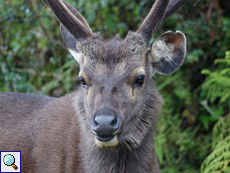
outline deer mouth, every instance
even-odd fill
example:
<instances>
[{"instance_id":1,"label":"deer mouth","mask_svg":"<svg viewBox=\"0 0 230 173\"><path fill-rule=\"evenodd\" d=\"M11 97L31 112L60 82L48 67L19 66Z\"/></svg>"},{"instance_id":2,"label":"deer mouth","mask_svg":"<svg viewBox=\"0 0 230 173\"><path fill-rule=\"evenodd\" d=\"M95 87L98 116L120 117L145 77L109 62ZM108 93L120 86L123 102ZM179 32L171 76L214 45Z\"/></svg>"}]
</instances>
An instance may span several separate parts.
<instances>
[{"instance_id":1,"label":"deer mouth","mask_svg":"<svg viewBox=\"0 0 230 173\"><path fill-rule=\"evenodd\" d=\"M97 136L99 135L95 136L95 142L97 146L101 148L105 148L114 147L118 145L119 141L118 142L118 137L117 135L107 136Z\"/></svg>"},{"instance_id":2,"label":"deer mouth","mask_svg":"<svg viewBox=\"0 0 230 173\"><path fill-rule=\"evenodd\" d=\"M107 142L114 138L114 135L109 136L105 135L98 135L96 136L97 140L104 142Z\"/></svg>"}]
</instances>

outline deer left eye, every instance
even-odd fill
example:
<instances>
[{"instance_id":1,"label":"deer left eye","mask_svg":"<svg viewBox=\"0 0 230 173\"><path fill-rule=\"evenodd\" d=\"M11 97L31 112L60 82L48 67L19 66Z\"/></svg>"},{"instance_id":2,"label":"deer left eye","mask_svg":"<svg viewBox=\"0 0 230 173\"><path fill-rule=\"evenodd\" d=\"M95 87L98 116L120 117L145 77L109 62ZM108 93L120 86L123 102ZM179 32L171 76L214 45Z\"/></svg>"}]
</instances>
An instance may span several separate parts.
<instances>
[{"instance_id":1,"label":"deer left eye","mask_svg":"<svg viewBox=\"0 0 230 173\"><path fill-rule=\"evenodd\" d=\"M87 84L83 77L79 77L78 80L79 78L80 83L82 86L87 88Z\"/></svg>"},{"instance_id":2,"label":"deer left eye","mask_svg":"<svg viewBox=\"0 0 230 173\"><path fill-rule=\"evenodd\" d=\"M146 75L141 75L137 77L135 83L134 82L134 87L137 86L142 86L144 82L145 76Z\"/></svg>"}]
</instances>

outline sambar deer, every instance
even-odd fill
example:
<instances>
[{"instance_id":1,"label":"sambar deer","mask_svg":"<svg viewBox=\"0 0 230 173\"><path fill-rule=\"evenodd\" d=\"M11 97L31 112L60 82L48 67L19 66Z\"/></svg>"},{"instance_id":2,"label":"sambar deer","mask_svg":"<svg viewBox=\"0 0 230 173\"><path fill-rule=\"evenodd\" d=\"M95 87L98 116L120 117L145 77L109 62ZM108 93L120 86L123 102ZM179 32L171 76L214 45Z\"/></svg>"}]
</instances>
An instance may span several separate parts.
<instances>
[{"instance_id":1,"label":"sambar deer","mask_svg":"<svg viewBox=\"0 0 230 173\"><path fill-rule=\"evenodd\" d=\"M151 10L137 31L128 33L125 39L121 39L118 34L110 40L103 40L99 33L93 33L83 16L63 0L43 0L52 10L61 24L60 28L65 44L80 66L79 79L82 86L76 91L59 98L30 95L19 93L0 93L0 151L21 151L22 157L22 172L55 173L129 173L160 173L159 166L154 149L153 136L156 120L161 108L162 99L152 79L155 72L166 75L174 72L182 65L186 52L186 39L183 33L169 31L157 37L151 45L150 42L160 24L179 8L187 0L156 0Z\"/></svg>"}]
</instances>

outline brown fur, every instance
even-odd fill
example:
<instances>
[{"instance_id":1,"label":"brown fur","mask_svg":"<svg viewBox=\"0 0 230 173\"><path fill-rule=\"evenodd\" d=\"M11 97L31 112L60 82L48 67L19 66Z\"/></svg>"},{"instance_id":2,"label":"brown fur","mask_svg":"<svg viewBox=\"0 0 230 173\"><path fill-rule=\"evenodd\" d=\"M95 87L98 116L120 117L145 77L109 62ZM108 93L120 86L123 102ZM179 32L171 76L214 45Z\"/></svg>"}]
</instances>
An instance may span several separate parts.
<instances>
[{"instance_id":1,"label":"brown fur","mask_svg":"<svg viewBox=\"0 0 230 173\"><path fill-rule=\"evenodd\" d=\"M153 138L152 134L162 103L161 97L151 80L151 75L149 53L148 45L135 33L130 33L125 40L121 40L116 37L112 40L103 42L100 37L89 40L77 46L84 56L84 61L79 75L84 74L90 89L83 88L58 99L42 96L37 96L14 93L4 93L0 94L0 116L1 124L0 129L1 135L0 146L0 150L16 150L22 151L22 168L23 172L64 172L111 173L140 173L159 172L159 167L153 146ZM94 134L92 134L90 124L93 114L104 105L118 112L124 120L122 124L122 132L118 135L119 143L116 147L110 148L98 148L94 141ZM132 88L132 83L142 70L145 74L145 81L142 87ZM51 161L47 162L49 156ZM117 90L110 90L115 87Z\"/></svg>"},{"instance_id":2,"label":"brown fur","mask_svg":"<svg viewBox=\"0 0 230 173\"><path fill-rule=\"evenodd\" d=\"M162 99L152 80L153 73L169 74L177 70L184 61L186 50L186 39L182 32L167 32L155 39L153 46L149 45L149 39L152 33L144 34L147 22L141 27L140 32L129 32L125 39L121 39L118 35L110 40L103 40L101 36L92 32L84 18L68 4L59 0L43 0L54 12L61 24L61 34L68 49L80 65L79 77L84 78L86 83L76 91L59 98L54 98L43 96L28 95L20 93L0 93L0 151L21 151L22 157L22 172L55 173L160 173L159 166L154 149L153 134L156 122L162 103ZM105 108L114 114L119 121L119 131L108 140L102 145L98 144L97 135L93 130L96 112ZM177 9L169 2L169 12L161 5L161 1L158 0L151 12L159 8L159 15L164 8L166 16ZM144 76L143 84L139 85L137 81L139 76ZM156 17L157 27L162 20ZM103 114L103 120L112 115ZM168 0L162 4L168 4ZM107 138L103 134L101 138Z\"/></svg>"},{"instance_id":3,"label":"brown fur","mask_svg":"<svg viewBox=\"0 0 230 173\"><path fill-rule=\"evenodd\" d=\"M37 96L14 93L1 93L0 98L1 102L0 109L1 124L4 124L0 128L1 133L0 150L18 150L22 151L22 168L23 172L105 172L123 172L127 173L142 172L152 172L151 169L158 170L158 166L156 157L154 153L152 132L161 106L161 98L156 89L151 81L148 71L149 62L147 57L143 51L137 44L129 47L123 45L132 43L139 44L140 40L135 42L135 37L123 40L110 40L105 44L101 41L96 53L91 55L99 55L100 49L104 49L107 54L102 62L99 57L88 59L82 70L87 74L95 85L91 87L92 92L85 89L81 89L58 99L42 96ZM94 136L91 132L90 127L90 122L91 115L105 103L109 106L118 111L118 107L123 110L124 126L123 133L118 137L121 142L117 147L104 149L99 148L95 145ZM138 68L143 67L146 71L146 84L142 88L136 88L134 92L136 96L130 97L131 87L127 86L126 82L135 67ZM111 91L105 92L104 96L105 100L101 102L98 100L101 93L96 94L101 85L116 85L118 94L113 99L107 100ZM112 59L117 52L121 52L122 58L116 60ZM109 42L119 42L112 52L110 50L112 46ZM102 81L98 80L98 75L107 74L101 77ZM52 158L50 162L45 161L48 156ZM138 59L139 56L143 56L144 60ZM129 62L131 57L137 59ZM94 65L94 69L90 70L88 69ZM84 93L89 96L84 97ZM94 106L94 102L99 103ZM124 56L129 53L130 56ZM120 103L116 102L120 99ZM10 146L5 143L10 143ZM8 126L12 128L7 129Z\"/></svg>"}]
</instances>

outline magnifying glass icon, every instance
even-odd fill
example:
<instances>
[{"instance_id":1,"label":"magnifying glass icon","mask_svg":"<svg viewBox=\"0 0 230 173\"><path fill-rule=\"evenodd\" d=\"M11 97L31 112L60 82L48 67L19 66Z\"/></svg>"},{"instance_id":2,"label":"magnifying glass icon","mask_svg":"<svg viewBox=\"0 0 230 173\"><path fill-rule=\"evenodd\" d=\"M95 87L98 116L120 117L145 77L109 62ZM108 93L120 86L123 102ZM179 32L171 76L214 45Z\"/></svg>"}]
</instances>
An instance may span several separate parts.
<instances>
[{"instance_id":1,"label":"magnifying glass icon","mask_svg":"<svg viewBox=\"0 0 230 173\"><path fill-rule=\"evenodd\" d=\"M8 166L12 166L16 171L18 168L15 164L15 159L13 155L9 154L8 154L4 156L3 160L4 164Z\"/></svg>"}]
</instances>

